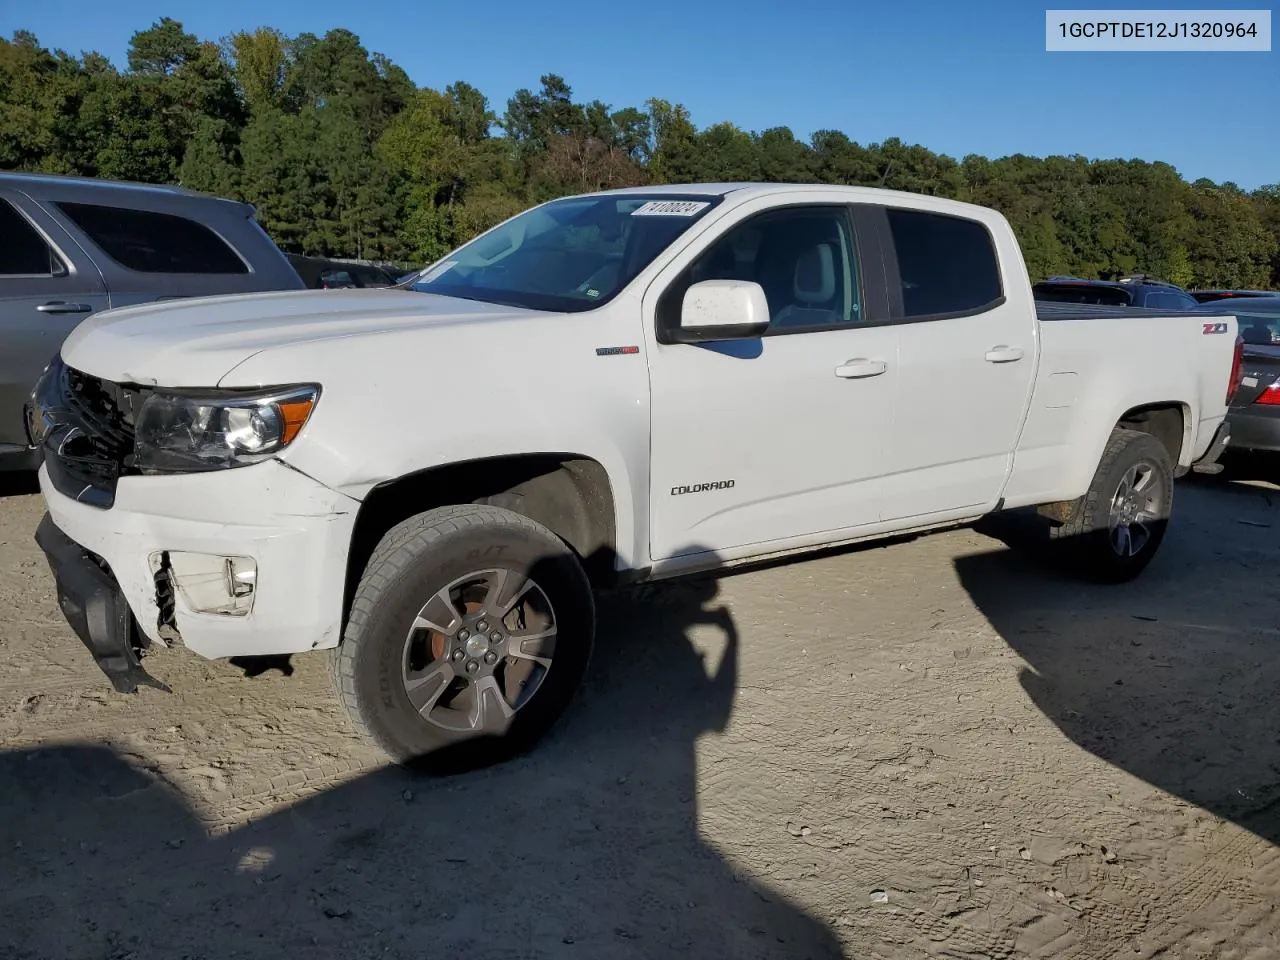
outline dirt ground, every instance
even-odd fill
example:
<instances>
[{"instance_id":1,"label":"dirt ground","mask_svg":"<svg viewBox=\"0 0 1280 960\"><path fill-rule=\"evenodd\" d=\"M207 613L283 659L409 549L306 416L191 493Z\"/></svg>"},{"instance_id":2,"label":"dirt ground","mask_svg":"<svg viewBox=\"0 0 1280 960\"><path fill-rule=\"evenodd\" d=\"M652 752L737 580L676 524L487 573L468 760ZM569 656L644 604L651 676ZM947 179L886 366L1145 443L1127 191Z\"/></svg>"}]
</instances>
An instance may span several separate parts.
<instances>
[{"instance_id":1,"label":"dirt ground","mask_svg":"<svg viewBox=\"0 0 1280 960\"><path fill-rule=\"evenodd\" d=\"M37 496L0 497L0 958L659 958L1150 958L1273 958L1280 955L1280 591L1280 488L1258 481L1182 481L1163 553L1138 583L1108 589L1070 583L998 540L970 530L602 599L599 653L580 700L539 750L502 768L431 781L391 768L357 742L331 696L322 655L263 671L161 650L147 664L173 691L114 695L57 613L48 571L31 538L42 509Z\"/></svg>"}]
</instances>

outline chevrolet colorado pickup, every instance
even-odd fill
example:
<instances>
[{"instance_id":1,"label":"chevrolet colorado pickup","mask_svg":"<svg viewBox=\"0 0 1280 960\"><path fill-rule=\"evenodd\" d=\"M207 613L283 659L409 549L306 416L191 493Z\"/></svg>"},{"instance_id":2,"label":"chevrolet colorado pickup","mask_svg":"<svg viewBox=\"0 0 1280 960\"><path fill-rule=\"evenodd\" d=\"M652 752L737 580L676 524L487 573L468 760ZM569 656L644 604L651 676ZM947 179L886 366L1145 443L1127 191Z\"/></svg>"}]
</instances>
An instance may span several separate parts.
<instances>
[{"instance_id":1,"label":"chevrolet colorado pickup","mask_svg":"<svg viewBox=\"0 0 1280 960\"><path fill-rule=\"evenodd\" d=\"M881 190L811 185L709 184L628 189L551 200L498 225L395 288L223 296L105 310L79 325L41 378L26 411L29 434L44 452L40 480L48 511L36 537L51 562L62 611L119 691L154 682L140 660L154 644L184 646L206 658L330 651L337 690L358 728L400 762L449 754L497 759L530 746L561 716L584 675L595 636L593 588L682 575L839 544L972 522L999 510L1038 506L1079 573L1113 583L1137 576L1161 545L1178 475L1214 462L1227 440L1224 414L1241 375L1235 318L1035 303L1015 235L999 212L959 202Z\"/></svg>"}]
</instances>

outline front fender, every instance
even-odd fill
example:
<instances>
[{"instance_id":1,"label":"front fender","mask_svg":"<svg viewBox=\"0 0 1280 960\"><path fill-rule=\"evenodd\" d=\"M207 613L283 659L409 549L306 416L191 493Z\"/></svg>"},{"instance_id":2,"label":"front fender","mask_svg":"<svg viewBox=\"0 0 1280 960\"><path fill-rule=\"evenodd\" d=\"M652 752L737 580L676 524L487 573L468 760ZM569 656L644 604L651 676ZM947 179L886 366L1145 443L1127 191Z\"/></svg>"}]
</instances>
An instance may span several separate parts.
<instances>
[{"instance_id":1,"label":"front fender","mask_svg":"<svg viewBox=\"0 0 1280 960\"><path fill-rule=\"evenodd\" d=\"M468 329L466 325L446 331L420 332L411 337L358 337L265 351L236 368L234 385L318 381L323 392L307 425L280 459L337 491L361 500L377 485L437 467L510 455L566 454L597 461L607 473L614 494L616 546L621 564L647 565L650 409L648 372L643 344L637 353L601 354L599 346L640 341L618 315L601 311Z\"/></svg>"}]
</instances>

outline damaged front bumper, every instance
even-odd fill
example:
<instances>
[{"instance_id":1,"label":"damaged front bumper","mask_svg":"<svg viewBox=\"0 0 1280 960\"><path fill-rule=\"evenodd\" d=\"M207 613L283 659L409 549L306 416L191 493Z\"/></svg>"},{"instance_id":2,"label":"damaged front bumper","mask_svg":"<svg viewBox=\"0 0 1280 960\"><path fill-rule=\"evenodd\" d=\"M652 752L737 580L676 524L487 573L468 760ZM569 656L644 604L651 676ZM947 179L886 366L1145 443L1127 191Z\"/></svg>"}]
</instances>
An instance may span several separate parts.
<instances>
[{"instance_id":1,"label":"damaged front bumper","mask_svg":"<svg viewBox=\"0 0 1280 960\"><path fill-rule=\"evenodd\" d=\"M183 646L206 659L290 654L336 646L340 638L346 582L346 561L359 503L274 460L247 467L189 475L121 477L109 509L76 500L59 491L43 466L39 479L50 517L37 536L57 579L64 614L119 689L143 678L139 661L150 644Z\"/></svg>"},{"instance_id":2,"label":"damaged front bumper","mask_svg":"<svg viewBox=\"0 0 1280 960\"><path fill-rule=\"evenodd\" d=\"M167 690L163 684L151 677L141 665L141 656L147 644L145 637L138 631L127 600L105 562L82 548L61 531L47 513L37 528L35 539L45 554L54 577L59 605L69 624L118 692L132 693L140 686L153 686Z\"/></svg>"}]
</instances>

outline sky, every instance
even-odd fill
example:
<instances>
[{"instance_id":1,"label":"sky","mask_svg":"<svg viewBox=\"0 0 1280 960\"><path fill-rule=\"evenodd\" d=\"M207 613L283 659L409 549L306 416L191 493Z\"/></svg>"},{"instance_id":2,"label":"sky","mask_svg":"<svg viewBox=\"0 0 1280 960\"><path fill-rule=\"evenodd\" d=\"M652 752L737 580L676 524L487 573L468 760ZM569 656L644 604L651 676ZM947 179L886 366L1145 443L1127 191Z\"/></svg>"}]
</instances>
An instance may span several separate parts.
<instances>
[{"instance_id":1,"label":"sky","mask_svg":"<svg viewBox=\"0 0 1280 960\"><path fill-rule=\"evenodd\" d=\"M649 0L636 4L598 0L378 3L341 3L336 0L219 0L213 3L190 0L0 0L0 34L31 29L44 45L74 53L95 49L123 66L130 35L167 14L204 39L218 39L232 32L270 25L289 35L345 27L360 36L367 49L390 56L418 85L439 88L460 79L479 87L500 115L512 93L523 86L536 90L544 72L563 75L579 101L599 99L619 108L657 97L686 105L698 127L726 120L751 131L786 125L802 140L818 129L839 129L861 144L894 137L951 155L1070 154L1165 161L1190 180L1205 177L1250 189L1280 182L1280 44L1262 53L1046 53L1044 9L1070 6L998 0L981 5L907 0Z\"/></svg>"}]
</instances>

